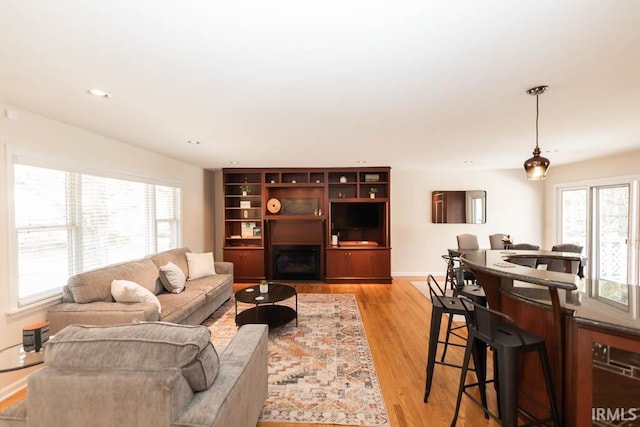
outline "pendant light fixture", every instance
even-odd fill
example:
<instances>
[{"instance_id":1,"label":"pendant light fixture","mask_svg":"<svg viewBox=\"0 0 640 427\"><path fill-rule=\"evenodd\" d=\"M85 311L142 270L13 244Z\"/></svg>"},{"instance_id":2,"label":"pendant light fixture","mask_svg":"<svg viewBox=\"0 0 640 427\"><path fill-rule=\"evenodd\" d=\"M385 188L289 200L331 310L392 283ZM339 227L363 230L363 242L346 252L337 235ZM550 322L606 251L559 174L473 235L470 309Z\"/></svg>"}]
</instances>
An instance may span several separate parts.
<instances>
[{"instance_id":1,"label":"pendant light fixture","mask_svg":"<svg viewBox=\"0 0 640 427\"><path fill-rule=\"evenodd\" d=\"M545 178L551 162L547 158L540 156L541 152L538 145L538 131L539 109L539 102L538 100L539 96L545 92L548 86L544 85L542 86L538 86L527 90L527 94L531 95L535 95L536 99L536 145L533 152L533 156L524 162L524 168L527 175L527 179L532 180L541 180Z\"/></svg>"}]
</instances>

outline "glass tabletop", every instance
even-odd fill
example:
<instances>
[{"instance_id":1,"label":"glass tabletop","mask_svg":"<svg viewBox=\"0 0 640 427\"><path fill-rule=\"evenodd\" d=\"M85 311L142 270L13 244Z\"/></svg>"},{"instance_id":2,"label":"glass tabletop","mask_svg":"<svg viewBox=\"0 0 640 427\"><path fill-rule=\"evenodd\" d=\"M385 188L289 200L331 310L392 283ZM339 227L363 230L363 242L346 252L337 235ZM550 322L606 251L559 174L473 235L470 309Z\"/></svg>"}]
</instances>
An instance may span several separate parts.
<instances>
[{"instance_id":1,"label":"glass tabletop","mask_svg":"<svg viewBox=\"0 0 640 427\"><path fill-rule=\"evenodd\" d=\"M25 352L21 343L13 346L0 350L0 372L9 372L34 366L44 362L44 349L42 349L38 352L30 351L32 352Z\"/></svg>"},{"instance_id":2,"label":"glass tabletop","mask_svg":"<svg viewBox=\"0 0 640 427\"><path fill-rule=\"evenodd\" d=\"M283 301L296 295L297 293L294 287L281 283L269 282L268 293L260 293L259 285L252 286L241 290L235 293L235 300L245 303L258 304L270 304Z\"/></svg>"}]
</instances>

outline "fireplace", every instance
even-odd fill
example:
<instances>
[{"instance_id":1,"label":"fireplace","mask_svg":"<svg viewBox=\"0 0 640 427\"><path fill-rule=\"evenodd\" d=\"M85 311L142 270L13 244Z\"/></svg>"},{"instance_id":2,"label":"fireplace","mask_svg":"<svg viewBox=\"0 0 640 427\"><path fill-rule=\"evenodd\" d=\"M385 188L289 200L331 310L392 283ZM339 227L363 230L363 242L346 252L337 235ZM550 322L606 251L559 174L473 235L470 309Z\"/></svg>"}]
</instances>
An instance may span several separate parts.
<instances>
[{"instance_id":1,"label":"fireplace","mask_svg":"<svg viewBox=\"0 0 640 427\"><path fill-rule=\"evenodd\" d=\"M272 245L272 258L273 262L272 271L274 280L320 280L320 245Z\"/></svg>"}]
</instances>

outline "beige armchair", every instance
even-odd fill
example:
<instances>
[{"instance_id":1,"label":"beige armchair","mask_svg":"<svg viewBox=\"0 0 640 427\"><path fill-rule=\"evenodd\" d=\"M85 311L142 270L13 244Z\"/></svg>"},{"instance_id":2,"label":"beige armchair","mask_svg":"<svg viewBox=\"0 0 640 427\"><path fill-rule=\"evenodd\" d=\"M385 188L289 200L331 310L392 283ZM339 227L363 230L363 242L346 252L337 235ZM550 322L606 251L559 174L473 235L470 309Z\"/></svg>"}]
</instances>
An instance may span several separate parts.
<instances>
[{"instance_id":1,"label":"beige armchair","mask_svg":"<svg viewBox=\"0 0 640 427\"><path fill-rule=\"evenodd\" d=\"M210 331L204 326L193 326L156 322L112 326L90 326L72 325L62 330L47 343L44 367L29 377L27 399L9 408L0 415L0 426L63 426L67 427L124 426L173 426L177 427L214 426L255 427L267 394L267 325L248 325L241 327L227 348L219 356L210 341Z\"/></svg>"}]
</instances>

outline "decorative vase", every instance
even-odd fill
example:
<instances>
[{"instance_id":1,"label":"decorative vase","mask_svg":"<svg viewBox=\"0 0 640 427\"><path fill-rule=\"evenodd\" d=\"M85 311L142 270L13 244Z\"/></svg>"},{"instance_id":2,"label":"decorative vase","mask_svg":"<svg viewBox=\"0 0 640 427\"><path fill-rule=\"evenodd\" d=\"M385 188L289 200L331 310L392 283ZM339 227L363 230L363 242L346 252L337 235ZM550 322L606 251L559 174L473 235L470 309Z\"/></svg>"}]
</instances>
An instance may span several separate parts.
<instances>
[{"instance_id":1,"label":"decorative vase","mask_svg":"<svg viewBox=\"0 0 640 427\"><path fill-rule=\"evenodd\" d=\"M347 181L347 180L346 176L342 176L339 178L339 182L342 183L346 183Z\"/></svg>"},{"instance_id":2,"label":"decorative vase","mask_svg":"<svg viewBox=\"0 0 640 427\"><path fill-rule=\"evenodd\" d=\"M242 191L242 196L247 196L247 191Z\"/></svg>"},{"instance_id":3,"label":"decorative vase","mask_svg":"<svg viewBox=\"0 0 640 427\"><path fill-rule=\"evenodd\" d=\"M375 198L375 193L370 193L370 198L373 199Z\"/></svg>"},{"instance_id":4,"label":"decorative vase","mask_svg":"<svg viewBox=\"0 0 640 427\"><path fill-rule=\"evenodd\" d=\"M268 282L266 281L262 281L260 284L260 293L268 293Z\"/></svg>"}]
</instances>

